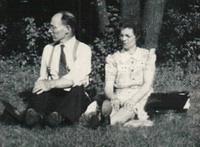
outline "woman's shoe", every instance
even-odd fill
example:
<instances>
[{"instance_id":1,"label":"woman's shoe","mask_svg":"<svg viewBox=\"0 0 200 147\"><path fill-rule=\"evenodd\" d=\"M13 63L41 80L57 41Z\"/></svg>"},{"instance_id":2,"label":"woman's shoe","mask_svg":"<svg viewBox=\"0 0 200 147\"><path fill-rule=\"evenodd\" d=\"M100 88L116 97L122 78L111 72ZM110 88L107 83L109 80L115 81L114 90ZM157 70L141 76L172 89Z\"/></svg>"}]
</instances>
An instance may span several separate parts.
<instances>
[{"instance_id":1,"label":"woman's shoe","mask_svg":"<svg viewBox=\"0 0 200 147\"><path fill-rule=\"evenodd\" d=\"M123 125L126 127L152 127L153 125L153 121L149 120L131 120L127 122Z\"/></svg>"}]
</instances>

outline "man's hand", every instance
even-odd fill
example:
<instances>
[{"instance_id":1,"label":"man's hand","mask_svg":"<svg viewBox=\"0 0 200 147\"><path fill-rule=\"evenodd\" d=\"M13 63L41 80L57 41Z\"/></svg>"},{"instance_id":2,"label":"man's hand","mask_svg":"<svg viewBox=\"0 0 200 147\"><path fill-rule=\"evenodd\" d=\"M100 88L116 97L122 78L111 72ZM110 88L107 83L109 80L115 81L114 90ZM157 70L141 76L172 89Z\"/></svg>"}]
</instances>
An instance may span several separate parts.
<instances>
[{"instance_id":1,"label":"man's hand","mask_svg":"<svg viewBox=\"0 0 200 147\"><path fill-rule=\"evenodd\" d=\"M36 81L36 82L32 91L33 93L40 94L47 91L51 90L51 85L50 81L46 80L39 80L41 81Z\"/></svg>"}]
</instances>

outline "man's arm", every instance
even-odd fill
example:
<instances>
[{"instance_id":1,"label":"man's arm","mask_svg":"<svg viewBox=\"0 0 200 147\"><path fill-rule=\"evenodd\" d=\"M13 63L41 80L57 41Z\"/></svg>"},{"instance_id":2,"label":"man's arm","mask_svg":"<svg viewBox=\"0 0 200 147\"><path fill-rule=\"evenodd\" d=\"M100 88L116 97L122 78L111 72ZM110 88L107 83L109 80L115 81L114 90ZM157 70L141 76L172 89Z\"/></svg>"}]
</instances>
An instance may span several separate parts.
<instances>
[{"instance_id":1,"label":"man's arm","mask_svg":"<svg viewBox=\"0 0 200 147\"><path fill-rule=\"evenodd\" d=\"M54 88L68 88L72 87L74 83L72 82L74 81L66 79L62 78L59 78L61 79L51 80L39 80L36 82L32 92L37 94L41 94L42 93L50 90Z\"/></svg>"},{"instance_id":2,"label":"man's arm","mask_svg":"<svg viewBox=\"0 0 200 147\"><path fill-rule=\"evenodd\" d=\"M79 43L79 48L78 46L76 60L73 65L73 66L70 70L70 72L62 77L64 79L69 79L73 81L74 85L74 86L87 85L89 81L89 75L91 71L91 55L92 57L91 48L89 46L82 43Z\"/></svg>"},{"instance_id":3,"label":"man's arm","mask_svg":"<svg viewBox=\"0 0 200 147\"><path fill-rule=\"evenodd\" d=\"M70 88L77 85L81 85L84 83L81 81L85 81L91 71L91 50L89 46L86 45L80 46L80 49L78 49L77 58L73 66L70 70L71 71L59 79L53 80L45 80L37 81L33 90L33 93L41 94L43 92L48 91L54 88L61 88L65 89L66 88Z\"/></svg>"},{"instance_id":4,"label":"man's arm","mask_svg":"<svg viewBox=\"0 0 200 147\"><path fill-rule=\"evenodd\" d=\"M38 80L46 80L48 76L47 69L47 58L49 55L49 51L51 47L52 49L52 46L48 45L46 45L43 50L41 61L40 70L40 78L39 76Z\"/></svg>"},{"instance_id":5,"label":"man's arm","mask_svg":"<svg viewBox=\"0 0 200 147\"><path fill-rule=\"evenodd\" d=\"M43 50L43 52L41 62L40 72L40 76L36 82L35 83L34 87L32 91L33 93L40 94L46 91L48 91L54 88L68 88L72 86L73 85L73 81L69 79L62 79L48 80L48 74L47 67L50 66L51 62L50 60L52 60L51 57L53 53L53 46L51 45L47 45ZM55 64L59 64L59 62L60 61L57 61L58 63Z\"/></svg>"}]
</instances>

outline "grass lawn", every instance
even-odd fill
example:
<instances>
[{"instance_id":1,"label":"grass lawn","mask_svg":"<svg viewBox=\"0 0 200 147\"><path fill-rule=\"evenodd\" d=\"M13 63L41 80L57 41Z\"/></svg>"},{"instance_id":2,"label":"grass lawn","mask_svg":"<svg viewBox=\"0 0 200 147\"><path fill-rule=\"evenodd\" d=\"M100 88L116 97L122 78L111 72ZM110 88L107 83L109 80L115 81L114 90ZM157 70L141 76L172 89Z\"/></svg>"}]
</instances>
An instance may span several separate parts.
<instances>
[{"instance_id":1,"label":"grass lawn","mask_svg":"<svg viewBox=\"0 0 200 147\"><path fill-rule=\"evenodd\" d=\"M10 125L0 124L0 147L74 147L139 147L200 147L200 69L200 62L193 62L188 66L184 70L178 66L174 65L173 66L161 65L157 67L156 77L154 85L155 91L164 92L178 90L176 91L188 90L191 94L191 107L187 113L178 113L168 112L154 118L154 126L147 128L143 127L137 128L125 128L121 126L114 126L100 127L94 130L86 128L81 124L53 129L49 128L43 129L31 129L23 128L17 125ZM0 60L0 99L6 99L20 110L24 110L24 105L21 99L19 98L18 93L28 88L32 87L34 82L38 76L39 67L31 67L25 66L19 67L18 63L10 60Z\"/></svg>"}]
</instances>

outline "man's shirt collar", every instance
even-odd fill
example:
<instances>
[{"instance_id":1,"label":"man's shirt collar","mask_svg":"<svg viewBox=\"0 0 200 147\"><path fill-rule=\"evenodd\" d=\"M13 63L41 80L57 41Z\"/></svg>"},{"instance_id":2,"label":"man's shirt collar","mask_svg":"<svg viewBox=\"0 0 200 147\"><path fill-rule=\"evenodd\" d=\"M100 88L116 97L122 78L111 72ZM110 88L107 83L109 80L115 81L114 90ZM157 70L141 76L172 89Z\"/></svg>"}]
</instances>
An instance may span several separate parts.
<instances>
[{"instance_id":1,"label":"man's shirt collar","mask_svg":"<svg viewBox=\"0 0 200 147\"><path fill-rule=\"evenodd\" d=\"M60 43L63 44L66 46L64 47L72 47L72 44L73 46L76 40L75 36L74 36L67 41Z\"/></svg>"}]
</instances>

